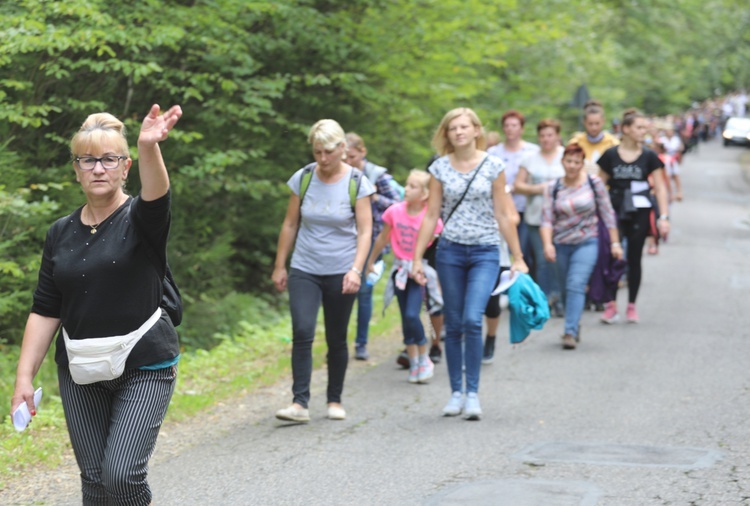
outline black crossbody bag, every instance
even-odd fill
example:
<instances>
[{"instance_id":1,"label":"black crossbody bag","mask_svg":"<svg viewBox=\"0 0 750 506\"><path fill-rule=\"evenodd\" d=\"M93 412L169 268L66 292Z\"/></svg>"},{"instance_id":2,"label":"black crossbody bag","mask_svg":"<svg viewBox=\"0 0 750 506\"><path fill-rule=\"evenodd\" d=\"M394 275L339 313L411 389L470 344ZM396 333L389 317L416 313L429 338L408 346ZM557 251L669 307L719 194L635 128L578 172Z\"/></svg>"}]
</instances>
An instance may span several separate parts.
<instances>
[{"instance_id":1,"label":"black crossbody bag","mask_svg":"<svg viewBox=\"0 0 750 506\"><path fill-rule=\"evenodd\" d=\"M463 193L456 204L443 222L443 231L451 217L463 201L476 177L487 159L489 155L486 155L477 168L474 174L468 183ZM427 260L430 265L435 265L435 258L437 247L439 240L439 236L434 238L432 243L425 251L423 258Z\"/></svg>"}]
</instances>

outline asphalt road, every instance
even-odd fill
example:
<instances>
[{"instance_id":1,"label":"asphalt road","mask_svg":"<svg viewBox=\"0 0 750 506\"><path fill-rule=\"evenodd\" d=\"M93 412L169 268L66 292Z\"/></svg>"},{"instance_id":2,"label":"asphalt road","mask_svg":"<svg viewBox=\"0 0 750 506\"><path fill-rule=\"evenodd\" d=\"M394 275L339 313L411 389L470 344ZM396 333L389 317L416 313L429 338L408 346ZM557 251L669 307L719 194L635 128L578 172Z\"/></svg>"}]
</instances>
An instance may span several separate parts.
<instances>
[{"instance_id":1,"label":"asphalt road","mask_svg":"<svg viewBox=\"0 0 750 506\"><path fill-rule=\"evenodd\" d=\"M392 340L371 364L353 363L343 399L349 415L346 421L325 420L324 382L317 372L311 407L312 422L307 425L284 425L273 418L274 411L290 402L289 384L276 385L209 416L192 447L173 448L167 432L160 440L150 473L155 505L214 505L369 504L444 505L454 504L533 505L750 505L750 336L747 298L750 294L750 187L742 177L738 159L743 150L711 143L687 157L683 171L685 201L671 206L673 232L657 256L644 255L644 278L638 302L641 324L600 325L597 313L584 313L582 342L575 352L560 349L561 320L555 318L520 347L500 346L494 364L483 366L479 393L485 415L479 423L439 416L450 394L444 362L436 367L436 376L429 385L411 385L394 361ZM80 495L66 493L48 504L80 504ZM501 335L507 343L507 314L502 315ZM619 302L623 312L627 293L621 289Z\"/></svg>"}]
</instances>

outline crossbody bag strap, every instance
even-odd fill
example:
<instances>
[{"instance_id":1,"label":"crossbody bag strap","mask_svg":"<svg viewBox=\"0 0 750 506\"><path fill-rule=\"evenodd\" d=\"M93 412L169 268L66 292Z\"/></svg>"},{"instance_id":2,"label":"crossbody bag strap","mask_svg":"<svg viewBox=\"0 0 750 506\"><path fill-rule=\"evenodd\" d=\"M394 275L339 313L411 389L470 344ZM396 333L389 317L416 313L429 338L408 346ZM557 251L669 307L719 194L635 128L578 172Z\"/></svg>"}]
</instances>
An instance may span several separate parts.
<instances>
[{"instance_id":1,"label":"crossbody bag strap","mask_svg":"<svg viewBox=\"0 0 750 506\"><path fill-rule=\"evenodd\" d=\"M443 227L444 229L447 223L450 218L460 205L464 199L470 189L471 185L489 156L487 154L477 168L474 174L468 183L463 193L456 204L448 215L443 221Z\"/></svg>"}]
</instances>

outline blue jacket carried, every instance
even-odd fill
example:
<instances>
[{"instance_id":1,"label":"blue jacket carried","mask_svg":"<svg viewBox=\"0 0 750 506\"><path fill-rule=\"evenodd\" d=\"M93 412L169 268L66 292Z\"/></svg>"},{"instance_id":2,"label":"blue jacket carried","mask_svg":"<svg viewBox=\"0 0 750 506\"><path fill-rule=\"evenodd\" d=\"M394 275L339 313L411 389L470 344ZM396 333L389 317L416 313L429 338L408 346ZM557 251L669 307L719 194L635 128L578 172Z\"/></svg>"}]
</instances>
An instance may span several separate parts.
<instances>
[{"instance_id":1,"label":"blue jacket carried","mask_svg":"<svg viewBox=\"0 0 750 506\"><path fill-rule=\"evenodd\" d=\"M510 316L510 344L517 344L523 342L527 337L532 329L541 330L550 316L548 301L544 293L528 274L518 273L518 279L508 289Z\"/></svg>"}]
</instances>

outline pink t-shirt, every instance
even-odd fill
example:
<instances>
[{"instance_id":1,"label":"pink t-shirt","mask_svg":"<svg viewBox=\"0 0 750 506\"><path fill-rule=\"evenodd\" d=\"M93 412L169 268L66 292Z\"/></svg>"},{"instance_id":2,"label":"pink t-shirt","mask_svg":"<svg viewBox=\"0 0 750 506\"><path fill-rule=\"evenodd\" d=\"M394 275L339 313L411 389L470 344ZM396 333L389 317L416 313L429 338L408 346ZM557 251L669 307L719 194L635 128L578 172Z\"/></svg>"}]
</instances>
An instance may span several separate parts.
<instances>
[{"instance_id":1,"label":"pink t-shirt","mask_svg":"<svg viewBox=\"0 0 750 506\"><path fill-rule=\"evenodd\" d=\"M426 213L426 205L418 215L410 215L407 211L408 202L399 202L387 208L382 217L383 222L387 224L391 227L391 245L395 257L402 260L412 260L415 246L421 224ZM443 228L442 220L439 218L435 230L436 235L441 233Z\"/></svg>"}]
</instances>

